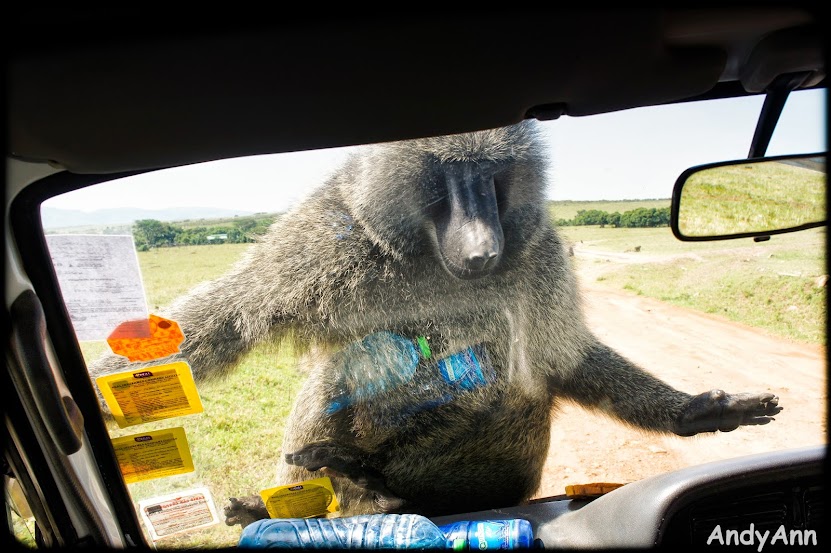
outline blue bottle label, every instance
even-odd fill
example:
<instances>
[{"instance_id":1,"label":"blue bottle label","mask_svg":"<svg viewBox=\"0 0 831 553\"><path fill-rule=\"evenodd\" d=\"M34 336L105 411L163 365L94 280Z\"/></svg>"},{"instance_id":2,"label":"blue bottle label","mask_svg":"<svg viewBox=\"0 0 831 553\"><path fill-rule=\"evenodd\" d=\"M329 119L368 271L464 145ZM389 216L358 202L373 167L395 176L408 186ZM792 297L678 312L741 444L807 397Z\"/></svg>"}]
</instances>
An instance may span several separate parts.
<instances>
[{"instance_id":1,"label":"blue bottle label","mask_svg":"<svg viewBox=\"0 0 831 553\"><path fill-rule=\"evenodd\" d=\"M447 548L455 550L477 550L530 548L533 543L532 529L530 523L523 519L505 519L503 520L461 521L439 526L440 530L445 534Z\"/></svg>"},{"instance_id":2,"label":"blue bottle label","mask_svg":"<svg viewBox=\"0 0 831 553\"><path fill-rule=\"evenodd\" d=\"M439 371L444 381L456 388L464 390L471 390L488 384L493 378L493 368L484 345L480 344L439 360L437 364Z\"/></svg>"},{"instance_id":3,"label":"blue bottle label","mask_svg":"<svg viewBox=\"0 0 831 553\"><path fill-rule=\"evenodd\" d=\"M445 535L446 539L446 548L456 551L467 550L467 537L470 521L460 521L444 525L440 525L439 528Z\"/></svg>"}]
</instances>

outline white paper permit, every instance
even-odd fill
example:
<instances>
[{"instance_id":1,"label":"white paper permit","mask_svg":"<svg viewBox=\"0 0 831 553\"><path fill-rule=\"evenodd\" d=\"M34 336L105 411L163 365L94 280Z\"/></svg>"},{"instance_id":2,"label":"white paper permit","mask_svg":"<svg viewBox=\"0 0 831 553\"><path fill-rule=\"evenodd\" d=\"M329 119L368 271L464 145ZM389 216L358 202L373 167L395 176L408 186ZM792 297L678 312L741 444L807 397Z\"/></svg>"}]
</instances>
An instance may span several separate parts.
<instances>
[{"instance_id":1,"label":"white paper permit","mask_svg":"<svg viewBox=\"0 0 831 553\"><path fill-rule=\"evenodd\" d=\"M153 541L172 535L213 525L219 522L215 506L211 494L207 488L202 487L145 500L139 502L140 515Z\"/></svg>"},{"instance_id":2,"label":"white paper permit","mask_svg":"<svg viewBox=\"0 0 831 553\"><path fill-rule=\"evenodd\" d=\"M121 322L138 319L146 319L148 315L146 298L133 237L128 235L46 235L46 240L66 306L79 341L104 340Z\"/></svg>"}]
</instances>

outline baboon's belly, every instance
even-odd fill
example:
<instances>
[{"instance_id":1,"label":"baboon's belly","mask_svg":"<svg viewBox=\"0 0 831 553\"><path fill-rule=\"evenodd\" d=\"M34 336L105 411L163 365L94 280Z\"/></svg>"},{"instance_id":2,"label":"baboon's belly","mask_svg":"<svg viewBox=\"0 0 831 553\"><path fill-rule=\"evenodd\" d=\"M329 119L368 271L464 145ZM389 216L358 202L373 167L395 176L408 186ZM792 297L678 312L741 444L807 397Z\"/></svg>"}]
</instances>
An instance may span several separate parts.
<instances>
[{"instance_id":1,"label":"baboon's belly","mask_svg":"<svg viewBox=\"0 0 831 553\"><path fill-rule=\"evenodd\" d=\"M382 469L387 485L391 491L423 508L431 515L453 512L460 512L514 505L532 495L539 486L543 465L548 451L550 428L549 408L541 401L538 405L500 406L491 413L471 413L471 418L462 425L457 417L447 421L446 425L436 424L408 443L400 440L385 453L386 464Z\"/></svg>"}]
</instances>

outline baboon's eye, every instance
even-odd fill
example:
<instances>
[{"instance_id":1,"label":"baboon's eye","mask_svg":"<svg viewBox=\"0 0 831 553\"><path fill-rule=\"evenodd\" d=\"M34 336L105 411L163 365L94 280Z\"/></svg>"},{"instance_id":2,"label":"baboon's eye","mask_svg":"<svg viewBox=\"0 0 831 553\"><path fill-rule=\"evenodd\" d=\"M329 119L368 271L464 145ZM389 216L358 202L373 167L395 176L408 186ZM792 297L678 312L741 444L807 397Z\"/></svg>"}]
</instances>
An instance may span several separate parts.
<instances>
[{"instance_id":1,"label":"baboon's eye","mask_svg":"<svg viewBox=\"0 0 831 553\"><path fill-rule=\"evenodd\" d=\"M423 198L423 204L426 211L434 215L439 213L446 208L447 186L444 173L440 171L435 171L430 174L428 178L423 181L424 184L422 188Z\"/></svg>"},{"instance_id":2,"label":"baboon's eye","mask_svg":"<svg viewBox=\"0 0 831 553\"><path fill-rule=\"evenodd\" d=\"M509 184L508 186L509 179L507 170L496 171L493 176L496 198L500 217L503 215L508 206L508 196Z\"/></svg>"}]
</instances>

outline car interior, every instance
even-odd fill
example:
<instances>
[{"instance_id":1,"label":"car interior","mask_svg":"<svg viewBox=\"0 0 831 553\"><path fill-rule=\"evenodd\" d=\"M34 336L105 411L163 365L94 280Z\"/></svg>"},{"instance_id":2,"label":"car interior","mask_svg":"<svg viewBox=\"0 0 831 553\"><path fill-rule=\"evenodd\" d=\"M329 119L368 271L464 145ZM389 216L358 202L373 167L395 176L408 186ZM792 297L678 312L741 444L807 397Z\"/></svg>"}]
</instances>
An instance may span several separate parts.
<instances>
[{"instance_id":1,"label":"car interior","mask_svg":"<svg viewBox=\"0 0 831 553\"><path fill-rule=\"evenodd\" d=\"M111 435L53 267L41 218L41 204L55 196L152 171L240 157L349 147L493 129L532 119L588 118L637 108L756 96L764 101L755 128L742 129L750 145L746 160L764 159L786 101L793 92L825 89L825 11L814 3L725 3L694 7L571 8L394 15L289 15L232 10L195 16L160 14L143 8L123 12L22 9L10 34L6 72L5 287L7 350L3 384L6 509L12 545L12 488L35 522L36 548L165 548L149 540L112 446ZM824 539L825 443L794 448L779 443L776 451L698 464L630 483L604 494L542 496L522 505L436 517L434 522L520 518L530 520L537 546L554 549L708 545L714 527L776 531L781 526ZM673 204L672 232L682 240L698 241L740 237L767 240L774 234L825 226L825 217L811 217L774 229L750 229L699 236L685 231L680 189L696 172L681 178ZM825 152L799 152L803 156L824 167Z\"/></svg>"}]
</instances>

